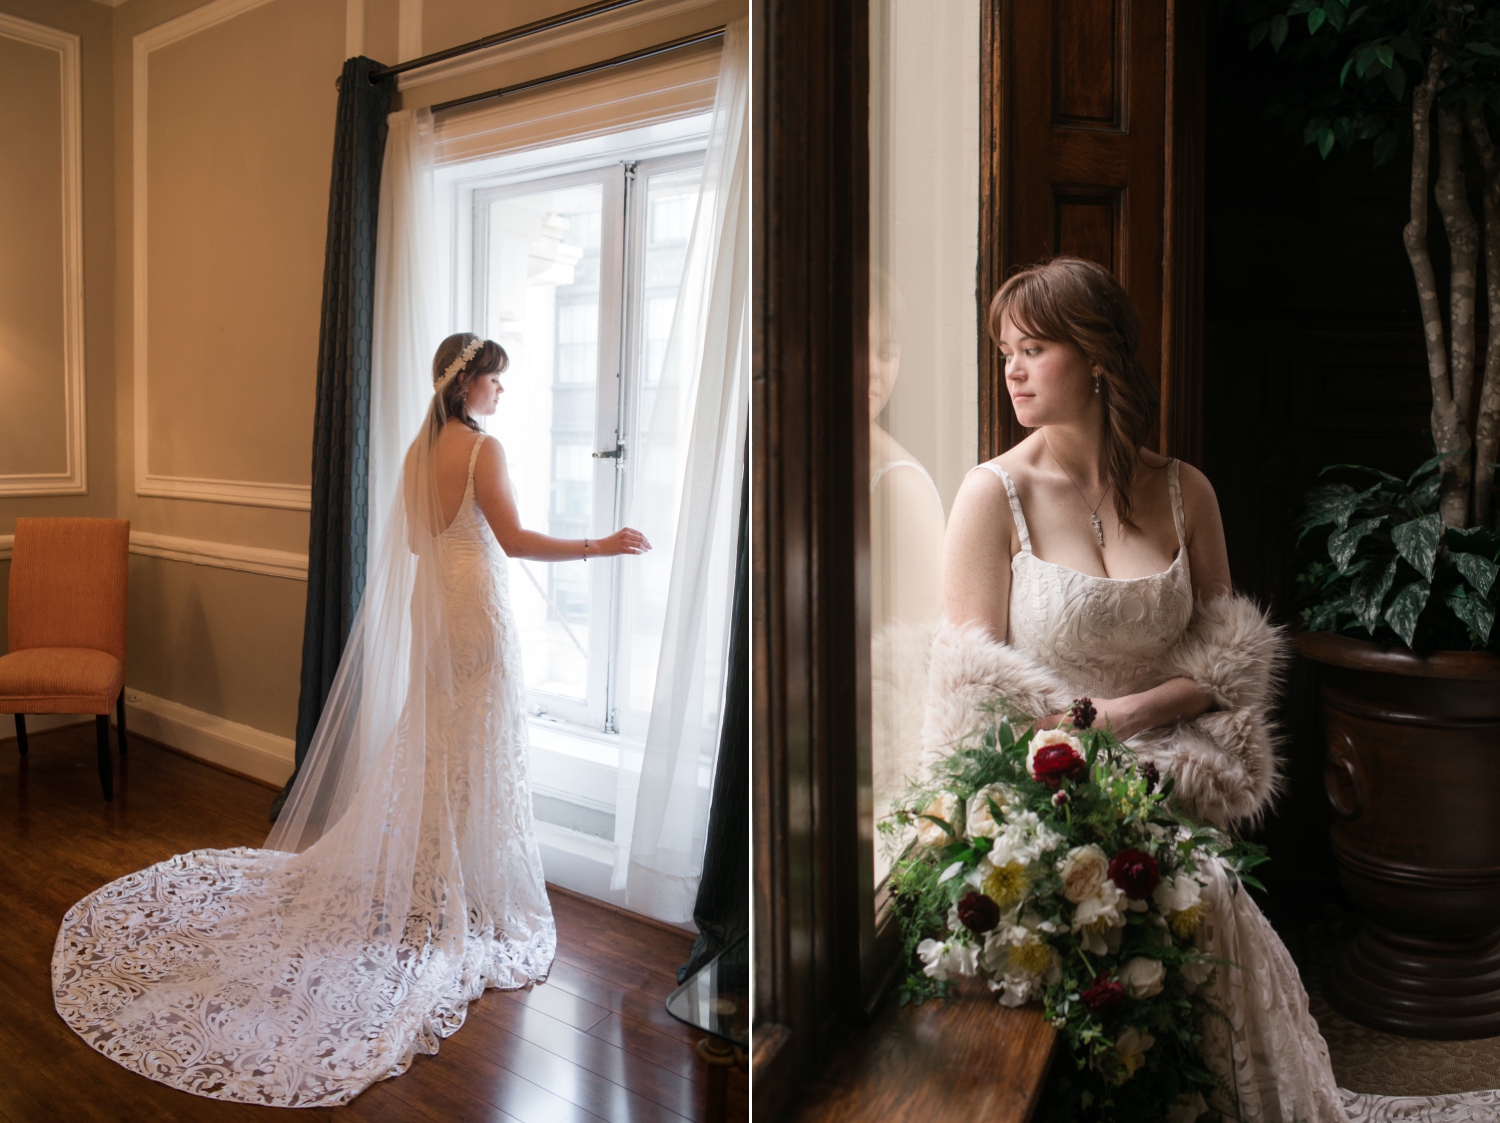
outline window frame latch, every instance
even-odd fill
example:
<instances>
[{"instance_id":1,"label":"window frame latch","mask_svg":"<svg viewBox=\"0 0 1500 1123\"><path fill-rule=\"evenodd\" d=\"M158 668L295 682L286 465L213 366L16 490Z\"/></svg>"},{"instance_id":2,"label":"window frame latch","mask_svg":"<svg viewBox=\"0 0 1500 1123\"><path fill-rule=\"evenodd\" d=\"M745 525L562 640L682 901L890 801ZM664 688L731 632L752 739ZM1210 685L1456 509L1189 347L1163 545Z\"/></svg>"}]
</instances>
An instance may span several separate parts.
<instances>
[{"instance_id":1,"label":"window frame latch","mask_svg":"<svg viewBox=\"0 0 1500 1123\"><path fill-rule=\"evenodd\" d=\"M622 440L617 440L615 447L611 450L601 451L594 451L591 456L596 459L607 458L624 460L626 451L626 443Z\"/></svg>"}]
</instances>

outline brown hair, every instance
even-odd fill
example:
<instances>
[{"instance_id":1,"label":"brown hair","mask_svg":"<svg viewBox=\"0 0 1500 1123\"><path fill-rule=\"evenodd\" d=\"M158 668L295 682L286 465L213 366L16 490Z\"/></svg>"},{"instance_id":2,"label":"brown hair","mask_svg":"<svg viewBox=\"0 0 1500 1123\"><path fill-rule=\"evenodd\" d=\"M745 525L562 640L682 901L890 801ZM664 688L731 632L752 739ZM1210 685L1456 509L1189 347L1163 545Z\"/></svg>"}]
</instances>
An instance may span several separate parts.
<instances>
[{"instance_id":1,"label":"brown hair","mask_svg":"<svg viewBox=\"0 0 1500 1123\"><path fill-rule=\"evenodd\" d=\"M1140 447L1146 442L1159 413L1159 391L1138 357L1140 318L1124 289L1111 273L1096 263L1072 256L1059 256L1019 270L1006 280L990 302L988 325L991 337L998 346L1005 315L1035 338L1075 345L1100 373L1100 391L1103 409L1103 464L1105 479L1113 491L1115 511L1123 525L1134 527L1130 491Z\"/></svg>"},{"instance_id":2,"label":"brown hair","mask_svg":"<svg viewBox=\"0 0 1500 1123\"><path fill-rule=\"evenodd\" d=\"M433 360L433 379L439 399L439 409L435 420L439 429L449 417L456 418L476 432L481 430L466 410L466 397L474 379L506 370L509 362L507 352L498 344L489 340L481 340L475 333L461 332L448 336L438 347ZM463 352L476 341L480 344L476 352L447 382L437 386L450 366L461 358Z\"/></svg>"}]
</instances>

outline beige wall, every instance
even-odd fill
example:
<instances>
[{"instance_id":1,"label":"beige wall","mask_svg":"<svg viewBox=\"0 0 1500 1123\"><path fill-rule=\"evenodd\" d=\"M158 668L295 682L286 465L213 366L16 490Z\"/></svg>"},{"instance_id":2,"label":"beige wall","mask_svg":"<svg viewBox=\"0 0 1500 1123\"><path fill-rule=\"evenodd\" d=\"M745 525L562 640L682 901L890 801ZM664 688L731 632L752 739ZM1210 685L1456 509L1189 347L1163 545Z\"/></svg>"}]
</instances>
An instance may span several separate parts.
<instances>
[{"instance_id":1,"label":"beige wall","mask_svg":"<svg viewBox=\"0 0 1500 1123\"><path fill-rule=\"evenodd\" d=\"M203 545L305 554L314 390L328 187L338 75L346 52L356 50L385 63L400 61L404 7L408 54L429 52L576 6L577 0L131 0L112 8L87 0L0 0L0 10L83 35L84 189L89 493L80 497L0 498L0 536L11 533L16 515L91 514L130 518L133 532ZM285 738L294 734L306 585L300 580L139 555L131 559L129 687ZM746 0L719 0L663 18L650 15L677 2L643 0L644 23L622 30L607 16L601 33L521 49L461 74L410 84L397 104L420 105L579 65L743 16ZM0 54L0 119L35 101L45 77L3 76L9 56ZM55 426L33 426L26 455L44 463ZM16 393L45 411L46 377L29 377ZM0 332L16 312L0 274ZM22 142L40 151L48 137L34 120ZM40 223L31 257L45 257L47 229ZM0 442L5 438L10 399L0 398ZM38 339L52 330L27 313ZM0 192L17 188L0 172Z\"/></svg>"}]
</instances>

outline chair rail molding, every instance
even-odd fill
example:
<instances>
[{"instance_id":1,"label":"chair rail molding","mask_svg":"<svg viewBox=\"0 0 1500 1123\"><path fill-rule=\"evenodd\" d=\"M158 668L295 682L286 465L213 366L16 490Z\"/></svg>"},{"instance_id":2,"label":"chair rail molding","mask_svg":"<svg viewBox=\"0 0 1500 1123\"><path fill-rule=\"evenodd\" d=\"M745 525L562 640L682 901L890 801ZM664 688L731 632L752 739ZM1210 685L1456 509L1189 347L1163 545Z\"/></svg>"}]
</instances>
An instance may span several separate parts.
<instances>
[{"instance_id":1,"label":"chair rail molding","mask_svg":"<svg viewBox=\"0 0 1500 1123\"><path fill-rule=\"evenodd\" d=\"M60 57L60 144L62 192L63 370L65 445L65 471L58 473L21 473L0 475L0 496L82 495L87 493L87 442L85 388L82 198L82 176L80 36L0 12L0 35L34 46L57 51Z\"/></svg>"},{"instance_id":2,"label":"chair rail molding","mask_svg":"<svg viewBox=\"0 0 1500 1123\"><path fill-rule=\"evenodd\" d=\"M134 438L134 487L138 495L298 510L311 510L311 485L156 475L150 472L148 446L148 248L147 225L148 208L147 141L148 113L148 59L152 52L239 16L273 0L215 0L203 6L138 34L133 39L132 66L132 270Z\"/></svg>"},{"instance_id":3,"label":"chair rail molding","mask_svg":"<svg viewBox=\"0 0 1500 1123\"><path fill-rule=\"evenodd\" d=\"M303 581L307 579L308 555L288 551L186 538L132 530L130 536L129 551L136 555ZM0 561L9 560L13 552L14 535L0 535Z\"/></svg>"}]
</instances>

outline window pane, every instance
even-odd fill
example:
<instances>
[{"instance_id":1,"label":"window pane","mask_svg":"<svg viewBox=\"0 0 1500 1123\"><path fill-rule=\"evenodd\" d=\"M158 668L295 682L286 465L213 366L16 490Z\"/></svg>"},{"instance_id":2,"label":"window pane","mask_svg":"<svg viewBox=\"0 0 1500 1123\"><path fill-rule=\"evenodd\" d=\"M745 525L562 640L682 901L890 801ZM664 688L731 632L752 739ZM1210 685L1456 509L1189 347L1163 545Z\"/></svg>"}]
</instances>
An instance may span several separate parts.
<instances>
[{"instance_id":1,"label":"window pane","mask_svg":"<svg viewBox=\"0 0 1500 1123\"><path fill-rule=\"evenodd\" d=\"M654 451L652 457L634 456L627 466L631 472L632 510L660 513L662 532L641 524L653 544L654 551L626 567L627 596L618 682L624 726L633 727L632 713L642 721L651 708L670 575L673 544L666 527L675 525L689 424L691 370L665 370L664 363L691 361L684 347L667 351L701 182L701 166L647 176L638 186L644 217L635 331L637 371L634 433L649 432Z\"/></svg>"},{"instance_id":2,"label":"window pane","mask_svg":"<svg viewBox=\"0 0 1500 1123\"><path fill-rule=\"evenodd\" d=\"M940 563L945 517L964 475L977 461L977 321L974 285L977 252L979 0L871 0L870 198L871 202L870 387L872 782L877 822L918 771L928 651L941 612ZM877 833L875 863L877 884L887 874L892 855Z\"/></svg>"},{"instance_id":3,"label":"window pane","mask_svg":"<svg viewBox=\"0 0 1500 1123\"><path fill-rule=\"evenodd\" d=\"M603 185L592 183L497 199L489 205L488 335L504 345L512 361L503 382L505 392L492 426L505 448L523 525L562 538L582 538L592 533L596 399L599 366L600 266ZM589 573L583 565L550 565L511 559L510 593L524 651L527 688L581 700L587 696L590 607Z\"/></svg>"}]
</instances>

